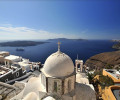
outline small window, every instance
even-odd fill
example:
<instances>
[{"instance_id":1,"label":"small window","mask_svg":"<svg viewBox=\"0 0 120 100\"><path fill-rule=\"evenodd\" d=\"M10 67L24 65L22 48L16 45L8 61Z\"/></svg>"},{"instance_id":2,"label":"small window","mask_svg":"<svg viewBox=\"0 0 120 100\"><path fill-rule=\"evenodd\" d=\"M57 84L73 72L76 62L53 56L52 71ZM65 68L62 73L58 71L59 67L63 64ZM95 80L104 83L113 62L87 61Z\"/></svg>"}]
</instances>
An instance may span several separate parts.
<instances>
[{"instance_id":1,"label":"small window","mask_svg":"<svg viewBox=\"0 0 120 100\"><path fill-rule=\"evenodd\" d=\"M57 92L57 82L54 82L54 91Z\"/></svg>"},{"instance_id":2,"label":"small window","mask_svg":"<svg viewBox=\"0 0 120 100\"><path fill-rule=\"evenodd\" d=\"M71 80L68 80L68 92L72 91L71 90Z\"/></svg>"}]
</instances>

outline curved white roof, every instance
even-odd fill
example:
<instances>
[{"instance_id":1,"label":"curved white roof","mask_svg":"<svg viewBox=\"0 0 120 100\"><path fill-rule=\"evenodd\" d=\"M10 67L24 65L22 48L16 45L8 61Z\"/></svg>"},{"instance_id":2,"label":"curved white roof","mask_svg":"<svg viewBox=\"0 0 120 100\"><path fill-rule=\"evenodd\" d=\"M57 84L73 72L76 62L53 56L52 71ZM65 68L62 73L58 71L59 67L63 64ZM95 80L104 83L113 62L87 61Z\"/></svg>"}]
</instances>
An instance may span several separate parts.
<instances>
[{"instance_id":1,"label":"curved white roof","mask_svg":"<svg viewBox=\"0 0 120 100\"><path fill-rule=\"evenodd\" d=\"M77 83L75 84L76 86L75 92L76 96L76 100L96 100L96 98L95 91L94 91L92 86L89 84L83 84L75 82Z\"/></svg>"},{"instance_id":2,"label":"curved white roof","mask_svg":"<svg viewBox=\"0 0 120 100\"><path fill-rule=\"evenodd\" d=\"M51 96L47 96L47 97L42 100L57 100Z\"/></svg>"},{"instance_id":3,"label":"curved white roof","mask_svg":"<svg viewBox=\"0 0 120 100\"><path fill-rule=\"evenodd\" d=\"M27 94L23 100L39 100L39 99L36 93L34 92L29 92L31 93Z\"/></svg>"},{"instance_id":4,"label":"curved white roof","mask_svg":"<svg viewBox=\"0 0 120 100\"><path fill-rule=\"evenodd\" d=\"M43 72L48 75L54 77L62 77L67 76L73 73L74 71L74 65L70 57L64 53L63 53L59 51L57 51L57 52L50 55L45 62L43 69Z\"/></svg>"},{"instance_id":5,"label":"curved white roof","mask_svg":"<svg viewBox=\"0 0 120 100\"><path fill-rule=\"evenodd\" d=\"M31 77L26 85L25 90L24 88L23 98L25 96L32 91L33 92L37 93L39 91L45 92L45 90L42 84L41 83L41 78L39 77Z\"/></svg>"}]
</instances>

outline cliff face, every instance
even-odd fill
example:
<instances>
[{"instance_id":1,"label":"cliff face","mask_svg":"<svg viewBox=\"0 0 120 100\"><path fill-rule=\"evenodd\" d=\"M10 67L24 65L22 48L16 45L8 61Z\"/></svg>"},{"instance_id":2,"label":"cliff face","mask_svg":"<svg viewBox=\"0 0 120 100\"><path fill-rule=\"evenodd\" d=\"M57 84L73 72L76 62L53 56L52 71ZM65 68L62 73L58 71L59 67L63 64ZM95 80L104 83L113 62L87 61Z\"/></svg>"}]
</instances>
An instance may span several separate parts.
<instances>
[{"instance_id":1,"label":"cliff face","mask_svg":"<svg viewBox=\"0 0 120 100\"><path fill-rule=\"evenodd\" d=\"M85 65L87 65L91 70L95 69L99 70L106 67L107 65L107 67L111 66L118 65L120 64L120 51L114 51L112 52L107 52L98 54L89 58L85 63Z\"/></svg>"}]
</instances>

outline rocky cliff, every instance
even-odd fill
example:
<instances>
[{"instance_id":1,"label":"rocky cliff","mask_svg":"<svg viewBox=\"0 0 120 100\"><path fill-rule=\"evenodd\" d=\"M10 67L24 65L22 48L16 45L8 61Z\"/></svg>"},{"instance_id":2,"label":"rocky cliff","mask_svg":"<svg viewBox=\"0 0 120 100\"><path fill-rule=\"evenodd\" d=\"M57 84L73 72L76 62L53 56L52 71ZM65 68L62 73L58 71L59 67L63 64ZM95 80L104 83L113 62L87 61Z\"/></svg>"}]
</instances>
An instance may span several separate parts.
<instances>
[{"instance_id":1,"label":"rocky cliff","mask_svg":"<svg viewBox=\"0 0 120 100\"><path fill-rule=\"evenodd\" d=\"M110 67L114 67L116 65L120 65L120 51L115 51L111 52L107 52L98 54L89 58L85 63L85 65L87 65L91 70L95 69L99 70L103 68Z\"/></svg>"},{"instance_id":2,"label":"rocky cliff","mask_svg":"<svg viewBox=\"0 0 120 100\"><path fill-rule=\"evenodd\" d=\"M112 48L117 49L119 49L120 51L120 42L112 46Z\"/></svg>"}]
</instances>

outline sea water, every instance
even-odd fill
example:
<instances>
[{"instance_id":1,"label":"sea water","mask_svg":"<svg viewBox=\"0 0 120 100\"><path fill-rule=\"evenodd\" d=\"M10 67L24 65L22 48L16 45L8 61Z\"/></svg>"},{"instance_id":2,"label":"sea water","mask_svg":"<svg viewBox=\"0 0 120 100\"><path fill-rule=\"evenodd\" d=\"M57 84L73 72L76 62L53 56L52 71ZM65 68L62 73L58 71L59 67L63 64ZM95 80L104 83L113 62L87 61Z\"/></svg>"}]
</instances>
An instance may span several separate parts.
<instances>
[{"instance_id":1,"label":"sea water","mask_svg":"<svg viewBox=\"0 0 120 100\"><path fill-rule=\"evenodd\" d=\"M73 61L74 62L77 57L78 54L78 58L84 60L84 62L90 57L97 54L104 52L108 52L113 51L116 49L112 49L112 45L115 44L115 43L109 40L68 40L64 41L61 41L61 45L60 48L61 52L63 52L70 56ZM48 56L57 51L58 47L57 42L59 41L54 40L50 41L46 41L50 43L41 44L36 46L20 47L26 49L23 51L16 51L16 48L18 47L0 47L0 51L9 51L10 53L11 54L24 57L25 58L30 59L30 61L40 62L44 63Z\"/></svg>"}]
</instances>

